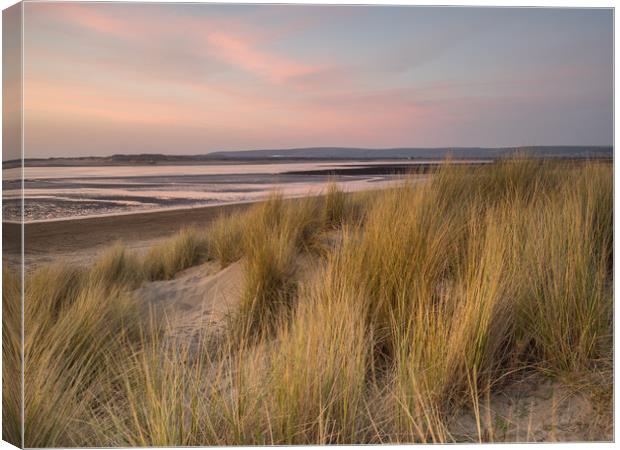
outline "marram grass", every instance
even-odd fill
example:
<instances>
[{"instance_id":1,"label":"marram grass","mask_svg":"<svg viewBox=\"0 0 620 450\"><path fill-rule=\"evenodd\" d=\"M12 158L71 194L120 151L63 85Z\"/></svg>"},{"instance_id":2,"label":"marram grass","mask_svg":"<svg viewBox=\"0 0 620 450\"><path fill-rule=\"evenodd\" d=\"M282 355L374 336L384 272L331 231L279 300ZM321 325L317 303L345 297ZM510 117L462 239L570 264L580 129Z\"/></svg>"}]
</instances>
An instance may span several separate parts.
<instances>
[{"instance_id":1,"label":"marram grass","mask_svg":"<svg viewBox=\"0 0 620 450\"><path fill-rule=\"evenodd\" d=\"M199 229L186 230L140 257L116 245L89 269L76 269L63 262L26 273L25 422L26 446L108 446L442 442L489 439L479 426L469 438L458 437L451 428L453 417L470 409L479 417L484 395L500 390L520 373L539 372L551 378L611 390L611 379L595 378L612 360L612 167L597 163L556 163L517 159L477 168L447 165L421 182L414 178L386 191L345 195L332 184L324 197L289 201L276 194L245 212L223 217ZM182 270L209 260L218 261L223 267L240 260L245 272L238 309L224 336L205 328L197 348L167 342L158 321L137 304L131 290L150 280L170 279ZM4 342L18 342L19 328L8 323L18 312L5 307L19 295L17 279L5 270L3 300L5 311ZM4 392L5 434L19 434L19 403ZM6 344L3 351L5 364L19 363Z\"/></svg>"}]
</instances>

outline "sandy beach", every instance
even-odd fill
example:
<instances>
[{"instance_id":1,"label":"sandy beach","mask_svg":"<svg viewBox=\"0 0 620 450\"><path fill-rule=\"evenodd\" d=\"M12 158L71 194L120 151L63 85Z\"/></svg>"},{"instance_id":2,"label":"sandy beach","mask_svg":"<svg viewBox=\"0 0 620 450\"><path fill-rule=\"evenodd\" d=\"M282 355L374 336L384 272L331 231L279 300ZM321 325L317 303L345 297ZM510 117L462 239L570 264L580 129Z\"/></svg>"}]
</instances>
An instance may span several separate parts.
<instances>
[{"instance_id":1,"label":"sandy beach","mask_svg":"<svg viewBox=\"0 0 620 450\"><path fill-rule=\"evenodd\" d=\"M144 251L157 242L171 235L185 227L205 225L220 215L246 209L253 203L237 203L239 204L217 205L194 208L165 210L157 211L49 221L24 224L24 233L27 243L25 255L25 263L28 271L42 264L62 259L79 264L89 264L108 247L116 241L121 241L128 249ZM20 224L5 222L3 226L3 243L5 259L13 263L19 262L21 247L19 239Z\"/></svg>"}]
</instances>

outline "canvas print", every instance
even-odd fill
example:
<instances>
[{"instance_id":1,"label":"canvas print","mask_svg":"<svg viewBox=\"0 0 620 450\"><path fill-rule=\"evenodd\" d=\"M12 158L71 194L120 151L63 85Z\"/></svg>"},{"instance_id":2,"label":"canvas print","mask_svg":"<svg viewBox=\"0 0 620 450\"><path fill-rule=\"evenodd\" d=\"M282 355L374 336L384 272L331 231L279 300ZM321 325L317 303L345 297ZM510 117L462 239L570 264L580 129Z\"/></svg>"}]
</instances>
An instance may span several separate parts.
<instances>
[{"instance_id":1,"label":"canvas print","mask_svg":"<svg viewBox=\"0 0 620 450\"><path fill-rule=\"evenodd\" d=\"M20 447L108 447L613 441L613 8L521 8L354 5L26 1L3 10L2 439Z\"/></svg>"}]
</instances>

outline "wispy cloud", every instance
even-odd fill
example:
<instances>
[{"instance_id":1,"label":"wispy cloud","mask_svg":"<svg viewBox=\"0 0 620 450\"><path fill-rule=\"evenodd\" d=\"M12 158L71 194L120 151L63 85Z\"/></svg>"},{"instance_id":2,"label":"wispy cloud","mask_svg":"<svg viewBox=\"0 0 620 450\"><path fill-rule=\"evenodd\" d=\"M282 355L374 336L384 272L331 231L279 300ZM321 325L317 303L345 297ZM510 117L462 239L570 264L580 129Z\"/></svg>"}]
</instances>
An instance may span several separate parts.
<instances>
[{"instance_id":1,"label":"wispy cloud","mask_svg":"<svg viewBox=\"0 0 620 450\"><path fill-rule=\"evenodd\" d=\"M316 72L319 68L270 53L253 46L250 40L241 38L224 32L214 32L208 34L208 41L210 45L209 52L215 55L228 63L258 76L264 77L271 81L280 82L292 77L301 76Z\"/></svg>"}]
</instances>

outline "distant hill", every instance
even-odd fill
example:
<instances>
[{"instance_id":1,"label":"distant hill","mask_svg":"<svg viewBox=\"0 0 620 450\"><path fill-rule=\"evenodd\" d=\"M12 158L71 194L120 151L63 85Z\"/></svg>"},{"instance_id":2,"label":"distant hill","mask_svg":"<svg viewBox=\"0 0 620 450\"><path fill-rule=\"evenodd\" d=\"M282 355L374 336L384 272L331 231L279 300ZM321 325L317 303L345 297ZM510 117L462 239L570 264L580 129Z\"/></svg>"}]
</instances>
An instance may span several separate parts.
<instances>
[{"instance_id":1,"label":"distant hill","mask_svg":"<svg viewBox=\"0 0 620 450\"><path fill-rule=\"evenodd\" d=\"M505 157L517 153L523 153L537 157L613 157L613 147L587 146L534 146L517 148L513 147L493 148L469 147L443 148L399 148L377 149L330 147L300 148L288 149L274 149L222 152L208 153L209 157L225 159L288 158L329 159L419 159L442 159L448 156L460 159L472 159Z\"/></svg>"},{"instance_id":2,"label":"distant hill","mask_svg":"<svg viewBox=\"0 0 620 450\"><path fill-rule=\"evenodd\" d=\"M438 148L394 148L382 149L331 147L322 147L215 152L197 155L133 154L120 154L109 156L38 158L26 159L26 166L63 166L160 165L200 164L234 163L241 161L266 162L292 160L332 160L421 159L443 159L450 156L456 159L495 159L521 153L534 157L551 158L613 158L613 146L534 146L517 148L513 147L493 148L472 147ZM3 168L19 167L19 160L3 161Z\"/></svg>"}]
</instances>

